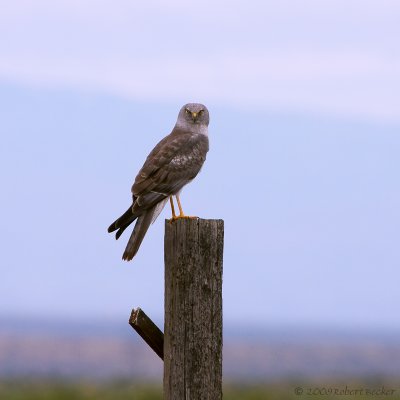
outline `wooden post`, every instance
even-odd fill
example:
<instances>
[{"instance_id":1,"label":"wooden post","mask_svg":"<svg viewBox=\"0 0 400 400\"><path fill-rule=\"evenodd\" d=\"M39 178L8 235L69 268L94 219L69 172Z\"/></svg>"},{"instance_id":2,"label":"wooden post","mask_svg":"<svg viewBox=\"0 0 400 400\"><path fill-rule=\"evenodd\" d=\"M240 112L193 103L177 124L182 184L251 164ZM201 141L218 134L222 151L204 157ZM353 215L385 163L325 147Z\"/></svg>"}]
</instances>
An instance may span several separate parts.
<instances>
[{"instance_id":1,"label":"wooden post","mask_svg":"<svg viewBox=\"0 0 400 400\"><path fill-rule=\"evenodd\" d=\"M165 222L165 314L164 337L164 400L222 400L222 280L224 220L180 219L173 222Z\"/></svg>"}]
</instances>

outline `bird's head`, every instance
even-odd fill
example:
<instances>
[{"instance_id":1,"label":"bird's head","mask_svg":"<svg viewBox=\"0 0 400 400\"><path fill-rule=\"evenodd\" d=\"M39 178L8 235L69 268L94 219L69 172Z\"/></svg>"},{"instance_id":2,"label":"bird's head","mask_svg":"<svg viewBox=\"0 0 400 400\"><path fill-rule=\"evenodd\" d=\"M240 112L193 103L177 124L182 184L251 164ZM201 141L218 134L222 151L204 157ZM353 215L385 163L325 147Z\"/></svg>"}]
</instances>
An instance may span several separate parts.
<instances>
[{"instance_id":1,"label":"bird's head","mask_svg":"<svg viewBox=\"0 0 400 400\"><path fill-rule=\"evenodd\" d=\"M182 122L184 121L186 125L193 125L191 124L199 125L203 125L208 126L209 122L209 113L207 108L203 104L195 103L188 103L182 107L178 116L178 121Z\"/></svg>"}]
</instances>

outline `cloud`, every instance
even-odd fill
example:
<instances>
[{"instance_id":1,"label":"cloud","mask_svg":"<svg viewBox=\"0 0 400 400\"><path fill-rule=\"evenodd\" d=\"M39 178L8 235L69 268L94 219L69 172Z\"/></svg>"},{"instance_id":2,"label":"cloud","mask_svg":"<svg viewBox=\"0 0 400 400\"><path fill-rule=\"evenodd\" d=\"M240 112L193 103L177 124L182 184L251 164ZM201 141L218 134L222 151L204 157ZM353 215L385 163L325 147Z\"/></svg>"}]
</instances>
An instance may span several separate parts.
<instances>
[{"instance_id":1,"label":"cloud","mask_svg":"<svg viewBox=\"0 0 400 400\"><path fill-rule=\"evenodd\" d=\"M202 2L200 9L178 0L168 4L152 1L139 5L126 1L111 3L107 1L68 2L22 1L9 5L0 18L0 79L32 85L103 91L134 98L166 101L184 98L197 98L239 107L321 113L381 120L400 121L400 77L400 56L395 52L399 30L393 16L398 7L395 2L387 1L378 6L372 1L353 1L349 7L345 1L326 1L323 8L319 2L310 0L300 4L291 2L221 2L215 4L209 1Z\"/></svg>"}]
</instances>

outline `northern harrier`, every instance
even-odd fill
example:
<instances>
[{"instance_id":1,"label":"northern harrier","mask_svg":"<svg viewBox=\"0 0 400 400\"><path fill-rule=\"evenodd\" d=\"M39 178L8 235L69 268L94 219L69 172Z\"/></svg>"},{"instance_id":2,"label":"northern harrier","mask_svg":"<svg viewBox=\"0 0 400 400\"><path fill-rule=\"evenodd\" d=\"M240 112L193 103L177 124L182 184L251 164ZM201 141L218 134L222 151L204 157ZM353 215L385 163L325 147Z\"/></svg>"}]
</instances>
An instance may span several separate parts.
<instances>
[{"instance_id":1,"label":"northern harrier","mask_svg":"<svg viewBox=\"0 0 400 400\"><path fill-rule=\"evenodd\" d=\"M108 232L116 231L116 240L120 237L123 232L132 222L137 221L126 247L122 259L129 261L135 256L150 225L158 217L166 202L170 199L173 220L180 218L187 218L183 212L179 197L179 193L184 186L196 177L205 161L209 146L208 135L209 113L204 104L190 103L183 106L179 113L177 121L171 133L159 142L148 156L143 166L137 175L131 190L132 192L133 203L123 215L110 225ZM179 216L175 215L173 196L175 195L179 209Z\"/></svg>"}]
</instances>

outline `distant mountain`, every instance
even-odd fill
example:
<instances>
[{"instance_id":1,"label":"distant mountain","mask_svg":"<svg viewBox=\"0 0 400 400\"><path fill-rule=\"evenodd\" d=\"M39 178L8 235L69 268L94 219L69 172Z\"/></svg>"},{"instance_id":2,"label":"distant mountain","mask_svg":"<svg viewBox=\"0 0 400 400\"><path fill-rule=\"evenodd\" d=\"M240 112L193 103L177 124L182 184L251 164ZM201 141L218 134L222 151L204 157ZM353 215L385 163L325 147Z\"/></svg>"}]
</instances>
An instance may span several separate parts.
<instances>
[{"instance_id":1,"label":"distant mountain","mask_svg":"<svg viewBox=\"0 0 400 400\"><path fill-rule=\"evenodd\" d=\"M70 323L43 321L36 324L16 320L12 321L2 319L0 327L0 378L24 376L44 377L55 376L73 378L108 378L125 377L156 380L162 380L162 362L148 347L127 324L124 328L117 324L80 322ZM400 340L391 335L375 332L361 334L356 332L330 332L323 330L305 330L253 329L251 335L228 328L224 342L224 376L226 380L261 380L265 381L282 378L364 377L371 376L398 377L400 369Z\"/></svg>"}]
</instances>

